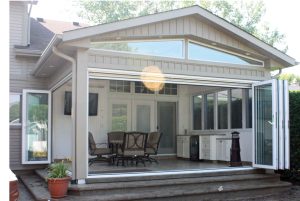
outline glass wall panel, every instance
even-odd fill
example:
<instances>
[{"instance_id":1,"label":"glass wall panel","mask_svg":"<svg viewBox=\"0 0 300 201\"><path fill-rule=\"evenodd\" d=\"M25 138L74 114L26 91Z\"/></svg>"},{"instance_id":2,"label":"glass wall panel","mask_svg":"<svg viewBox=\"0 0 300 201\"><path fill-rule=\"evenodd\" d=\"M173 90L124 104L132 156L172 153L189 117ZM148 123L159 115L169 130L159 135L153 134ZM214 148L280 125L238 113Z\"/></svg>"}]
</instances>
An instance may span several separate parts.
<instances>
[{"instance_id":1,"label":"glass wall panel","mask_svg":"<svg viewBox=\"0 0 300 201\"><path fill-rule=\"evenodd\" d=\"M205 99L205 113L204 115L205 129L214 129L214 96L215 98L214 94L207 94L205 97L204 95Z\"/></svg>"},{"instance_id":2,"label":"glass wall panel","mask_svg":"<svg viewBox=\"0 0 300 201\"><path fill-rule=\"evenodd\" d=\"M242 128L242 93L242 89L232 89L231 92L231 128Z\"/></svg>"},{"instance_id":3,"label":"glass wall panel","mask_svg":"<svg viewBox=\"0 0 300 201\"><path fill-rule=\"evenodd\" d=\"M9 118L9 122L11 125L16 124L20 124L21 122L21 94L10 94L10 97L9 102L10 100L9 110L10 114Z\"/></svg>"},{"instance_id":4,"label":"glass wall panel","mask_svg":"<svg viewBox=\"0 0 300 201\"><path fill-rule=\"evenodd\" d=\"M112 104L112 131L127 131L127 105L125 104Z\"/></svg>"},{"instance_id":5,"label":"glass wall panel","mask_svg":"<svg viewBox=\"0 0 300 201\"><path fill-rule=\"evenodd\" d=\"M199 96L194 96L193 99L193 130L201 130L202 128L202 95L197 95Z\"/></svg>"},{"instance_id":6,"label":"glass wall panel","mask_svg":"<svg viewBox=\"0 0 300 201\"><path fill-rule=\"evenodd\" d=\"M257 65L262 66L264 62L254 60L227 52L215 49L197 44L195 43L189 42L188 47L188 59L198 60L205 61L220 62L237 64L250 65Z\"/></svg>"},{"instance_id":7,"label":"glass wall panel","mask_svg":"<svg viewBox=\"0 0 300 201\"><path fill-rule=\"evenodd\" d=\"M26 123L25 130L26 128L25 139L26 143L25 152L25 161L48 161L48 103L48 94L40 93L31 93L27 92L26 95Z\"/></svg>"},{"instance_id":8,"label":"glass wall panel","mask_svg":"<svg viewBox=\"0 0 300 201\"><path fill-rule=\"evenodd\" d=\"M218 92L217 94L218 100L217 98L218 106L218 129L227 129L228 127L228 91L220 91L222 92Z\"/></svg>"},{"instance_id":9,"label":"glass wall panel","mask_svg":"<svg viewBox=\"0 0 300 201\"><path fill-rule=\"evenodd\" d=\"M246 128L252 128L252 89L246 89L245 93L246 97L245 96L246 100Z\"/></svg>"},{"instance_id":10,"label":"glass wall panel","mask_svg":"<svg viewBox=\"0 0 300 201\"><path fill-rule=\"evenodd\" d=\"M255 142L256 150L256 163L258 164L269 165L273 165L272 154L273 145L272 144L272 92L272 88L271 83L267 85L259 86L255 87L255 95L256 99L255 101L256 125L255 129L256 135L256 144Z\"/></svg>"},{"instance_id":11,"label":"glass wall panel","mask_svg":"<svg viewBox=\"0 0 300 201\"><path fill-rule=\"evenodd\" d=\"M162 41L139 41L125 42L127 41L121 42L92 42L91 44L91 48L101 49L106 50L111 50L115 51L128 52L141 54L159 56L168 57L179 58L183 58L183 40L164 40Z\"/></svg>"}]
</instances>

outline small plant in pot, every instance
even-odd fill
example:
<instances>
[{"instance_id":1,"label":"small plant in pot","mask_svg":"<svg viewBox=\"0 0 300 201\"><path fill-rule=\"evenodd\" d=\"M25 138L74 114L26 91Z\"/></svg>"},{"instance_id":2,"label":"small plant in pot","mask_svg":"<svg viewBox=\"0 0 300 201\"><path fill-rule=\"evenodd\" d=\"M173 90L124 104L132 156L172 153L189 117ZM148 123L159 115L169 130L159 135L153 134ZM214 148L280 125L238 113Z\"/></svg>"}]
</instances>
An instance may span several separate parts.
<instances>
[{"instance_id":1,"label":"small plant in pot","mask_svg":"<svg viewBox=\"0 0 300 201\"><path fill-rule=\"evenodd\" d=\"M61 198L66 196L68 188L68 185L71 178L68 174L68 165L62 161L58 163L54 163L49 166L48 173L48 179L47 177L48 185L48 189L52 198Z\"/></svg>"}]
</instances>

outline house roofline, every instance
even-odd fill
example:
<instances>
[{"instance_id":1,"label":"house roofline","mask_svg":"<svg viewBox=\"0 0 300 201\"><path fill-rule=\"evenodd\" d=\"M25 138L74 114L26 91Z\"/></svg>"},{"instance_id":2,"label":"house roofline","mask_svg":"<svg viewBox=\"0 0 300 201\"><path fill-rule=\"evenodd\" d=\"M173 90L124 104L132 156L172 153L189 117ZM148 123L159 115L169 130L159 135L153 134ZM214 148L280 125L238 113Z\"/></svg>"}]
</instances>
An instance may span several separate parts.
<instances>
[{"instance_id":1,"label":"house roofline","mask_svg":"<svg viewBox=\"0 0 300 201\"><path fill-rule=\"evenodd\" d=\"M124 29L130 28L143 25L172 19L197 14L206 19L212 22L234 34L243 39L253 44L258 48L262 49L281 60L281 61L287 65L292 66L296 65L295 59L277 49L254 36L222 18L199 6L194 6L190 7L174 10L143 16L138 17L115 22L97 25L63 32L62 39L64 41L69 41L76 40L96 35Z\"/></svg>"},{"instance_id":2,"label":"house roofline","mask_svg":"<svg viewBox=\"0 0 300 201\"><path fill-rule=\"evenodd\" d=\"M41 55L41 56L37 62L33 71L32 70L32 74L36 77L39 72L41 68L41 67L47 60L52 53L52 47L56 46L60 43L62 42L62 38L61 34L55 34L51 40L46 48Z\"/></svg>"}]
</instances>

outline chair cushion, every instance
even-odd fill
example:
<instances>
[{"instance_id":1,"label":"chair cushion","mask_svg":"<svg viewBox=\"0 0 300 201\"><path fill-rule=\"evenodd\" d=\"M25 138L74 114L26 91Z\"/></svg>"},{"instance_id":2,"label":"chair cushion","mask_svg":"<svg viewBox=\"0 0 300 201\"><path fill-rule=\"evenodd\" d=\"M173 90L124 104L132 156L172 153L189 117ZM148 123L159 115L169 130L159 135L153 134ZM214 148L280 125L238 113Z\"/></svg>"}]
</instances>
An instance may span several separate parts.
<instances>
[{"instance_id":1,"label":"chair cushion","mask_svg":"<svg viewBox=\"0 0 300 201\"><path fill-rule=\"evenodd\" d=\"M111 153L109 148L99 148L95 149L95 150L93 154L94 155L101 155L110 154Z\"/></svg>"},{"instance_id":2,"label":"chair cushion","mask_svg":"<svg viewBox=\"0 0 300 201\"><path fill-rule=\"evenodd\" d=\"M146 148L146 153L149 154L155 154L156 153L154 148Z\"/></svg>"}]
</instances>

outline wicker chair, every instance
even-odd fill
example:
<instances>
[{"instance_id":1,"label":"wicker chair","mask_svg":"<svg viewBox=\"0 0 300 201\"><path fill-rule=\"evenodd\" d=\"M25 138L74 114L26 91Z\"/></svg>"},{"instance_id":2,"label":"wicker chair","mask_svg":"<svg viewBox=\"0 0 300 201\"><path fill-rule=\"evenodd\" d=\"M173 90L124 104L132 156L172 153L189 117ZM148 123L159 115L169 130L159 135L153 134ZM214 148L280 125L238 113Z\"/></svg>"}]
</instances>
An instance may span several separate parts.
<instances>
[{"instance_id":1,"label":"wicker chair","mask_svg":"<svg viewBox=\"0 0 300 201\"><path fill-rule=\"evenodd\" d=\"M90 158L89 161L89 166L93 163L97 161L110 161L110 158L106 158L102 156L105 155L109 155L111 154L111 150L108 148L106 143L95 143L94 138L91 132L89 132L88 142L89 144L89 154L92 156L97 156L94 158ZM101 145L106 145L106 147L100 148Z\"/></svg>"},{"instance_id":2,"label":"wicker chair","mask_svg":"<svg viewBox=\"0 0 300 201\"><path fill-rule=\"evenodd\" d=\"M158 162L155 158L150 157L150 155L157 155L159 145L161 137L162 137L162 133L158 132L151 132L148 134L148 138L146 147L145 156L147 161L159 163Z\"/></svg>"}]
</instances>

